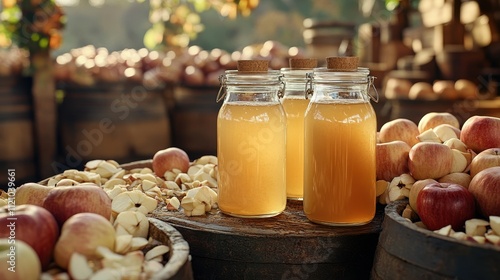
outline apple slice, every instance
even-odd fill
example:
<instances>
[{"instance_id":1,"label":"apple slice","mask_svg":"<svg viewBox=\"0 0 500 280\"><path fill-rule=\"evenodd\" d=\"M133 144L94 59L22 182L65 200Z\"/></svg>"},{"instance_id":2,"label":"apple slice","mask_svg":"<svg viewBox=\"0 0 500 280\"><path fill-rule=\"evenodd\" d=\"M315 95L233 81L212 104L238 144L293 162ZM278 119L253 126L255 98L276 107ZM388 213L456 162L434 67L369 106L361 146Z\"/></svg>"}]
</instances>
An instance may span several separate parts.
<instances>
[{"instance_id":1,"label":"apple slice","mask_svg":"<svg viewBox=\"0 0 500 280\"><path fill-rule=\"evenodd\" d=\"M119 270L118 269L108 268L103 268L94 273L89 279L90 280L121 280L122 278Z\"/></svg>"},{"instance_id":2,"label":"apple slice","mask_svg":"<svg viewBox=\"0 0 500 280\"><path fill-rule=\"evenodd\" d=\"M73 252L71 256L69 262L68 271L72 278L72 279L79 280L84 280L90 278L90 277L94 272L92 268L90 267L87 259L84 255L77 252Z\"/></svg>"},{"instance_id":3,"label":"apple slice","mask_svg":"<svg viewBox=\"0 0 500 280\"><path fill-rule=\"evenodd\" d=\"M451 170L450 174L451 173L459 173L464 171L468 165L466 157L463 155L461 151L455 149L451 149L451 150L453 154L453 160Z\"/></svg>"},{"instance_id":4,"label":"apple slice","mask_svg":"<svg viewBox=\"0 0 500 280\"><path fill-rule=\"evenodd\" d=\"M143 269L146 274L147 278L153 278L151 277L159 271L162 270L164 266L160 262L156 261L151 261L145 261Z\"/></svg>"},{"instance_id":5,"label":"apple slice","mask_svg":"<svg viewBox=\"0 0 500 280\"><path fill-rule=\"evenodd\" d=\"M168 246L164 245L158 245L154 247L145 254L144 259L147 261L154 259L161 256L162 258L162 256L170 251L170 249Z\"/></svg>"},{"instance_id":6,"label":"apple slice","mask_svg":"<svg viewBox=\"0 0 500 280\"><path fill-rule=\"evenodd\" d=\"M496 235L486 235L485 237L488 242L494 245L500 245L500 236Z\"/></svg>"},{"instance_id":7,"label":"apple slice","mask_svg":"<svg viewBox=\"0 0 500 280\"><path fill-rule=\"evenodd\" d=\"M442 143L453 149L456 149L462 152L467 152L467 146L460 140L456 138L451 138L447 140Z\"/></svg>"},{"instance_id":8,"label":"apple slice","mask_svg":"<svg viewBox=\"0 0 500 280\"><path fill-rule=\"evenodd\" d=\"M442 142L444 142L450 139L459 139L460 137L460 130L457 128L449 124L441 124L437 126L432 129L441 141Z\"/></svg>"},{"instance_id":9,"label":"apple slice","mask_svg":"<svg viewBox=\"0 0 500 280\"><path fill-rule=\"evenodd\" d=\"M429 129L421 133L417 136L417 139L421 142L431 142L442 143L441 139L439 137L434 131L432 128Z\"/></svg>"},{"instance_id":10,"label":"apple slice","mask_svg":"<svg viewBox=\"0 0 500 280\"><path fill-rule=\"evenodd\" d=\"M384 180L377 180L376 183L376 196L378 197L384 193L388 188L388 186L391 184L388 181Z\"/></svg>"},{"instance_id":11,"label":"apple slice","mask_svg":"<svg viewBox=\"0 0 500 280\"><path fill-rule=\"evenodd\" d=\"M468 237L466 233L462 232L453 232L450 236L458 240L467 240Z\"/></svg>"},{"instance_id":12,"label":"apple slice","mask_svg":"<svg viewBox=\"0 0 500 280\"><path fill-rule=\"evenodd\" d=\"M405 197L404 193L402 192L402 188L404 188L404 184L401 182L401 178L399 177L395 177L391 182L388 189L389 201L393 201L400 200L404 199Z\"/></svg>"},{"instance_id":13,"label":"apple slice","mask_svg":"<svg viewBox=\"0 0 500 280\"><path fill-rule=\"evenodd\" d=\"M120 213L126 211L137 211L146 214L150 213L156 209L158 203L157 200L148 196L139 190L134 190L121 193L114 198L111 206L114 213Z\"/></svg>"},{"instance_id":14,"label":"apple slice","mask_svg":"<svg viewBox=\"0 0 500 280\"><path fill-rule=\"evenodd\" d=\"M194 164L198 164L202 165L209 164L217 165L218 163L218 159L216 156L210 155L205 155L193 161Z\"/></svg>"},{"instance_id":15,"label":"apple slice","mask_svg":"<svg viewBox=\"0 0 500 280\"><path fill-rule=\"evenodd\" d=\"M174 196L168 200L166 208L170 211L179 210L180 206L180 202L178 198Z\"/></svg>"},{"instance_id":16,"label":"apple slice","mask_svg":"<svg viewBox=\"0 0 500 280\"><path fill-rule=\"evenodd\" d=\"M73 179L65 178L57 182L55 186L57 187L66 186L75 186L81 184Z\"/></svg>"},{"instance_id":17,"label":"apple slice","mask_svg":"<svg viewBox=\"0 0 500 280\"><path fill-rule=\"evenodd\" d=\"M496 235L500 235L500 216L489 216L489 220L491 229L493 230Z\"/></svg>"},{"instance_id":18,"label":"apple slice","mask_svg":"<svg viewBox=\"0 0 500 280\"><path fill-rule=\"evenodd\" d=\"M130 251L141 250L146 247L149 243L149 242L146 238L142 237L133 237L132 240L131 244L131 248Z\"/></svg>"},{"instance_id":19,"label":"apple slice","mask_svg":"<svg viewBox=\"0 0 500 280\"><path fill-rule=\"evenodd\" d=\"M480 236L474 235L476 236L470 236L467 238L471 238L476 242L480 244L485 244L486 242L486 237L484 236Z\"/></svg>"},{"instance_id":20,"label":"apple slice","mask_svg":"<svg viewBox=\"0 0 500 280\"><path fill-rule=\"evenodd\" d=\"M116 218L113 225L114 225L117 235L131 235L134 237L140 237L147 238L149 231L149 221L147 217L141 212L131 211L120 212Z\"/></svg>"},{"instance_id":21,"label":"apple slice","mask_svg":"<svg viewBox=\"0 0 500 280\"><path fill-rule=\"evenodd\" d=\"M123 235L118 235L116 236L114 252L121 254L124 254L130 251L131 251L133 236L129 234L121 234Z\"/></svg>"},{"instance_id":22,"label":"apple slice","mask_svg":"<svg viewBox=\"0 0 500 280\"><path fill-rule=\"evenodd\" d=\"M486 232L487 228L486 228L489 224L489 222L485 220L474 218L475 219L470 219L465 221L465 233L469 236L484 236Z\"/></svg>"},{"instance_id":23,"label":"apple slice","mask_svg":"<svg viewBox=\"0 0 500 280\"><path fill-rule=\"evenodd\" d=\"M446 236L450 236L452 233L452 229L451 225L448 225L438 230L435 230L434 232L441 235Z\"/></svg>"}]
</instances>

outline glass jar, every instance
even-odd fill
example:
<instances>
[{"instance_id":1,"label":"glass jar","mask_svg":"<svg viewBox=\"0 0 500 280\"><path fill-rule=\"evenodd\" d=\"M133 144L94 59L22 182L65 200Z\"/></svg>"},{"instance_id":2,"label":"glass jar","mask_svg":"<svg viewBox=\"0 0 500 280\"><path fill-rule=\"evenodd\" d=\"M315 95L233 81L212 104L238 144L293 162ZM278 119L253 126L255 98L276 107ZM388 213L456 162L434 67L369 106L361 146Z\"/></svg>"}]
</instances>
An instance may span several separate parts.
<instances>
[{"instance_id":1,"label":"glass jar","mask_svg":"<svg viewBox=\"0 0 500 280\"><path fill-rule=\"evenodd\" d=\"M369 95L369 89L373 84L373 77L369 77L369 69L357 67L357 57L332 57L327 59L327 67L315 68L313 72L308 75L308 83L309 89L314 91L305 115L305 146L304 193L303 206L306 217L313 222L330 225L360 225L368 223L374 218L376 207L376 167L375 156L377 123L375 112L370 103L370 98L379 99Z\"/></svg>"},{"instance_id":2,"label":"glass jar","mask_svg":"<svg viewBox=\"0 0 500 280\"><path fill-rule=\"evenodd\" d=\"M221 88L218 99L224 96L224 101L219 111L217 123L218 189L218 205L221 212L232 216L253 218L276 216L284 210L286 205L286 179L285 170L286 148L286 117L279 99L282 95L284 85L279 70L268 70L268 61L245 60L238 62L238 70L228 70L221 77Z\"/></svg>"},{"instance_id":3,"label":"glass jar","mask_svg":"<svg viewBox=\"0 0 500 280\"><path fill-rule=\"evenodd\" d=\"M302 200L303 196L304 170L304 118L306 109L309 103L309 99L305 95L306 85L307 79L306 74L312 71L313 68L317 67L317 60L305 58L292 58L290 61L290 67L281 69L285 86L284 96L282 100L283 107L286 115L286 147L287 151L286 156L286 178L287 198L291 200Z\"/></svg>"}]
</instances>

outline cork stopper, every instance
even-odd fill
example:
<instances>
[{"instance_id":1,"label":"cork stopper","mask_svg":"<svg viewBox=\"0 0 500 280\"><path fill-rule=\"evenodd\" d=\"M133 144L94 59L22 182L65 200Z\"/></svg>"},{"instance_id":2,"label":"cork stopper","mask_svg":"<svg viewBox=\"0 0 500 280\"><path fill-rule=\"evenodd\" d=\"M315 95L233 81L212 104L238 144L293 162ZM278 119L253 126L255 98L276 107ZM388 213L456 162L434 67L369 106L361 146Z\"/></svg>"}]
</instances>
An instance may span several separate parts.
<instances>
[{"instance_id":1,"label":"cork stopper","mask_svg":"<svg viewBox=\"0 0 500 280\"><path fill-rule=\"evenodd\" d=\"M328 57L326 58L327 64L327 69L341 72L352 71L356 71L358 67L358 57Z\"/></svg>"},{"instance_id":2,"label":"cork stopper","mask_svg":"<svg viewBox=\"0 0 500 280\"><path fill-rule=\"evenodd\" d=\"M289 60L289 64L291 69L312 69L316 67L317 67L318 64L317 59L307 58L290 58Z\"/></svg>"},{"instance_id":3,"label":"cork stopper","mask_svg":"<svg viewBox=\"0 0 500 280\"><path fill-rule=\"evenodd\" d=\"M267 72L269 67L269 61L267 60L239 60L237 63L237 68L239 72Z\"/></svg>"}]
</instances>

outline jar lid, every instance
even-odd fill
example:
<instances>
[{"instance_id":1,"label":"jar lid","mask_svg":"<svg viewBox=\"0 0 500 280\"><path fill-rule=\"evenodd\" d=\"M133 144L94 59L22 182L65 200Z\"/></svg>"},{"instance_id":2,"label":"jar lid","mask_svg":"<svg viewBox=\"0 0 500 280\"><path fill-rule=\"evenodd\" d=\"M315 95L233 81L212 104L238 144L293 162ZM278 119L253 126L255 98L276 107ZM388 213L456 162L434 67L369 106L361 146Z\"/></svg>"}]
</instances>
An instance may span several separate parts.
<instances>
[{"instance_id":1,"label":"jar lid","mask_svg":"<svg viewBox=\"0 0 500 280\"><path fill-rule=\"evenodd\" d=\"M291 69L312 69L316 67L317 67L318 62L317 59L309 58L290 58L289 61L289 65Z\"/></svg>"},{"instance_id":2,"label":"jar lid","mask_svg":"<svg viewBox=\"0 0 500 280\"><path fill-rule=\"evenodd\" d=\"M267 60L238 60L237 63L237 70L240 72L268 72L269 65L269 61Z\"/></svg>"},{"instance_id":3,"label":"jar lid","mask_svg":"<svg viewBox=\"0 0 500 280\"><path fill-rule=\"evenodd\" d=\"M326 58L327 66L326 68L331 71L345 72L350 71L357 71L358 69L358 64L359 58L354 56L352 57L328 57Z\"/></svg>"}]
</instances>

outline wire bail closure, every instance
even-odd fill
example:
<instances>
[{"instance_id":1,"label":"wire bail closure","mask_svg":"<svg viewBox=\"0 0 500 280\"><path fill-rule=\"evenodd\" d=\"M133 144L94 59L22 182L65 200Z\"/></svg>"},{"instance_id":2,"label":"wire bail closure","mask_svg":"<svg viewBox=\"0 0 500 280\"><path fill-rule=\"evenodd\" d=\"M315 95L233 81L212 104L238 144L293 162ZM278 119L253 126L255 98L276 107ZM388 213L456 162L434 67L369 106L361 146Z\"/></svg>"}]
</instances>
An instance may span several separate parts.
<instances>
[{"instance_id":1,"label":"wire bail closure","mask_svg":"<svg viewBox=\"0 0 500 280\"><path fill-rule=\"evenodd\" d=\"M216 101L217 103L224 99L227 93L227 79L226 74L221 74L219 77L219 81L221 86L216 97ZM282 98L284 97L286 85L284 81L284 76L280 74L278 78L279 80L280 87L277 94L278 98Z\"/></svg>"},{"instance_id":2,"label":"wire bail closure","mask_svg":"<svg viewBox=\"0 0 500 280\"><path fill-rule=\"evenodd\" d=\"M374 80L377 78L373 76L368 76L368 88L367 93L371 100L375 102L376 103L378 103L379 99L379 95L374 83ZM312 72L310 73L306 73L306 78L307 80L305 86L305 99L308 99L313 93L313 79L314 74ZM375 94L371 94L371 88L373 89L374 93Z\"/></svg>"},{"instance_id":3,"label":"wire bail closure","mask_svg":"<svg viewBox=\"0 0 500 280\"><path fill-rule=\"evenodd\" d=\"M218 78L221 85L221 86L216 97L216 103L217 103L225 98L227 92L226 89L226 83L227 79L225 74L221 74Z\"/></svg>"}]
</instances>

